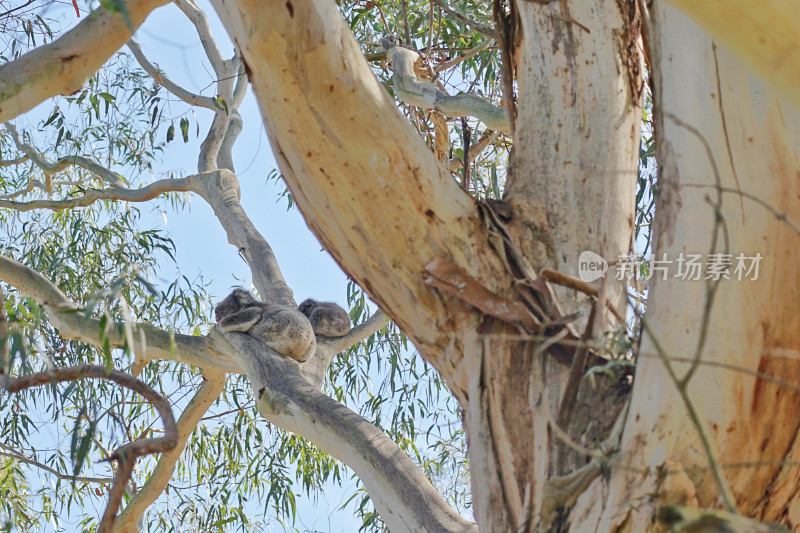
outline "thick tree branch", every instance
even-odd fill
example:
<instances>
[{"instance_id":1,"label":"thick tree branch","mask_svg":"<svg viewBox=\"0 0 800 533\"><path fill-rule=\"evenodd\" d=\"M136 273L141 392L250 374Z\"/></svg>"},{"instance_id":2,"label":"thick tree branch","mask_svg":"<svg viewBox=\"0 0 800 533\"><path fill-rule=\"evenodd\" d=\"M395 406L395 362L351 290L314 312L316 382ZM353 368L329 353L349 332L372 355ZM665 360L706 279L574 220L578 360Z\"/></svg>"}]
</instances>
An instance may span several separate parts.
<instances>
[{"instance_id":1,"label":"thick tree branch","mask_svg":"<svg viewBox=\"0 0 800 533\"><path fill-rule=\"evenodd\" d=\"M40 47L13 61L0 66L0 123L5 122L31 109L48 98L61 94L72 94L80 90L85 82L128 40L152 10L165 4L167 0L128 0L125 4L128 18L120 12L114 13L100 6L74 28L51 43Z\"/></svg>"},{"instance_id":2,"label":"thick tree branch","mask_svg":"<svg viewBox=\"0 0 800 533\"><path fill-rule=\"evenodd\" d=\"M149 454L165 452L176 446L178 438L177 427L168 400L144 383L125 373L102 366L82 365L58 369L48 372L42 372L12 379L2 385L12 394L28 388L64 381L74 381L90 377L109 380L136 392L143 397L158 411L164 426L164 437L143 439L123 445L114 452L110 459L118 461L117 470L110 492L109 499L97 533L110 533L124 493L138 457Z\"/></svg>"},{"instance_id":3,"label":"thick tree branch","mask_svg":"<svg viewBox=\"0 0 800 533\"><path fill-rule=\"evenodd\" d=\"M731 49L735 54L767 83L779 91L782 96L792 102L796 107L800 107L800 59L800 4L783 0L766 0L754 3L743 0L729 0L722 4L711 2L697 2L690 0L668 0L701 25L708 33Z\"/></svg>"},{"instance_id":4,"label":"thick tree branch","mask_svg":"<svg viewBox=\"0 0 800 533\"><path fill-rule=\"evenodd\" d=\"M292 291L284 280L274 253L268 243L255 227L240 204L240 190L237 177L225 168L217 171L202 174L203 185L196 190L210 205L227 234L229 243L236 247L250 266L254 283L262 298L266 301L296 307Z\"/></svg>"},{"instance_id":5,"label":"thick tree branch","mask_svg":"<svg viewBox=\"0 0 800 533\"><path fill-rule=\"evenodd\" d=\"M140 65L156 82L178 98L190 105L204 107L216 112L219 109L215 106L212 98L192 93L178 85L165 75L162 72L159 68L151 63L144 54L139 44L133 40L129 40L127 45Z\"/></svg>"},{"instance_id":6,"label":"thick tree branch","mask_svg":"<svg viewBox=\"0 0 800 533\"><path fill-rule=\"evenodd\" d=\"M446 115L454 117L462 117L473 116L484 122L489 129L510 133L510 125L505 108L493 104L484 98L472 93L463 93L455 95L448 95L431 82L423 81L416 76L414 69L414 65L419 57L417 52L396 45L387 38L381 43L388 47L387 54L392 64L393 74L393 86L398 97L405 103L428 109L434 109Z\"/></svg>"},{"instance_id":7,"label":"thick tree branch","mask_svg":"<svg viewBox=\"0 0 800 533\"><path fill-rule=\"evenodd\" d=\"M279 356L249 335L233 333L225 335L233 346L237 359L245 370L252 387L257 396L260 412L270 421L309 440L353 469L368 491L377 510L393 533L412 532L477 532L477 527L464 519L449 506L420 470L392 440L369 422L343 405L323 394L301 376L290 359Z\"/></svg>"},{"instance_id":8,"label":"thick tree branch","mask_svg":"<svg viewBox=\"0 0 800 533\"><path fill-rule=\"evenodd\" d=\"M153 472L145 483L119 515L113 529L114 533L138 533L137 524L148 508L164 491L174 471L177 461L184 450L190 436L203 416L219 396L224 387L225 379L225 374L204 374L204 381L186 407L177 422L178 439L175 447L162 454Z\"/></svg>"},{"instance_id":9,"label":"thick tree branch","mask_svg":"<svg viewBox=\"0 0 800 533\"><path fill-rule=\"evenodd\" d=\"M99 320L87 317L51 282L34 270L10 258L0 255L0 279L36 300L48 313L48 318L63 338L79 340L97 346L102 346L106 338L113 348L120 348L126 344L123 324L113 322L104 331ZM180 361L210 370L240 373L241 369L222 352L214 342L205 337L176 334L145 324L136 323L131 325L135 344L133 348L138 366L156 358Z\"/></svg>"}]
</instances>

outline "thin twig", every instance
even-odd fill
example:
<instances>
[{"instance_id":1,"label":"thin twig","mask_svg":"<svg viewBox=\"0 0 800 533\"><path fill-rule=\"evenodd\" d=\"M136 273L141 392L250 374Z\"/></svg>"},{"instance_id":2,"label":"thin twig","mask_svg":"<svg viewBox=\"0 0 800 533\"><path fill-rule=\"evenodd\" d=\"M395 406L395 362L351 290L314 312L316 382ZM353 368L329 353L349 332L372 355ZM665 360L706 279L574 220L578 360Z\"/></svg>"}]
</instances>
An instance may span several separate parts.
<instances>
[{"instance_id":1,"label":"thin twig","mask_svg":"<svg viewBox=\"0 0 800 533\"><path fill-rule=\"evenodd\" d=\"M172 413L169 401L143 382L123 372L97 365L79 365L20 377L9 381L5 387L11 394L33 387L67 381L75 381L91 377L112 381L139 394L149 401L158 412L164 425L164 436L156 439L144 439L126 444L117 449L110 459L116 460L118 464L117 471L110 491L109 500L98 529L98 533L110 533L125 491L133 471L137 458L143 455L166 452L176 445L178 438L177 426Z\"/></svg>"},{"instance_id":2,"label":"thin twig","mask_svg":"<svg viewBox=\"0 0 800 533\"><path fill-rule=\"evenodd\" d=\"M462 14L455 11L448 6L444 0L432 0L432 2L439 6L444 12L454 19L466 25L481 34L491 39L493 39L495 35L494 30L490 27L472 20Z\"/></svg>"}]
</instances>

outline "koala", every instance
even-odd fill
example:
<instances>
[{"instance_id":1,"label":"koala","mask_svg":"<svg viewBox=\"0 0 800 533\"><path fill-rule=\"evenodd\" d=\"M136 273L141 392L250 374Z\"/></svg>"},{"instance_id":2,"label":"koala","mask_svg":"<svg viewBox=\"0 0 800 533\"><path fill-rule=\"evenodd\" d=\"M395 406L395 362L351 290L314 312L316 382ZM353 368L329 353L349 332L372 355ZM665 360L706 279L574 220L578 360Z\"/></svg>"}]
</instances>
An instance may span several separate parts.
<instances>
[{"instance_id":1,"label":"koala","mask_svg":"<svg viewBox=\"0 0 800 533\"><path fill-rule=\"evenodd\" d=\"M255 299L250 292L242 289L236 289L215 307L215 318L223 332L240 332L247 333L263 342L269 347L280 354L301 362L307 360L316 350L316 340L311 323L305 315L297 310L284 305L263 303Z\"/></svg>"},{"instance_id":2,"label":"koala","mask_svg":"<svg viewBox=\"0 0 800 533\"><path fill-rule=\"evenodd\" d=\"M345 310L336 304L331 302L321 302L311 299L307 299L299 305L298 310L306 316L310 320L315 334L330 337L339 337L344 335L350 330L351 324L350 318Z\"/></svg>"}]
</instances>

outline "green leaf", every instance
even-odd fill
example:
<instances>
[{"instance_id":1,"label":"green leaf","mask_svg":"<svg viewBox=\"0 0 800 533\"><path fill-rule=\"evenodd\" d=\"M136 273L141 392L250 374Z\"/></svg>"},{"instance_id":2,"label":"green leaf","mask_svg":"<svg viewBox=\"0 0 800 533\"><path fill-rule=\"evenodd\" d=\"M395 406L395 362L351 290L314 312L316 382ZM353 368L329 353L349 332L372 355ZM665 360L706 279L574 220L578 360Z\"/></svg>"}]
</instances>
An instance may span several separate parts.
<instances>
[{"instance_id":1,"label":"green leaf","mask_svg":"<svg viewBox=\"0 0 800 533\"><path fill-rule=\"evenodd\" d=\"M182 135L184 143L188 143L189 139L188 133L189 123L188 119L185 118L181 118L180 123L180 128Z\"/></svg>"}]
</instances>

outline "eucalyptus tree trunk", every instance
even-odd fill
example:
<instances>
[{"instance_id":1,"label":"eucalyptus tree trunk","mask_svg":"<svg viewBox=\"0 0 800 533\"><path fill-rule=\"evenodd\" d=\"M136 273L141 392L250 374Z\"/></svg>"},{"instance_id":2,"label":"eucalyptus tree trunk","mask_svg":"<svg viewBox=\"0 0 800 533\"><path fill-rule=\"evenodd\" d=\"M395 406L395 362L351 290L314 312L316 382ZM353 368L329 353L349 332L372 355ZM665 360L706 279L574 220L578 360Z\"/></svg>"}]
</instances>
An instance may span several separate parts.
<instances>
[{"instance_id":1,"label":"eucalyptus tree trunk","mask_svg":"<svg viewBox=\"0 0 800 533\"><path fill-rule=\"evenodd\" d=\"M714 281L656 277L649 300L631 403L617 461L637 470L615 471L608 483L598 480L576 502L573 531L650 531L656 507L664 504L737 509L743 515L770 522L780 521L796 528L800 523L800 497L796 489L800 476L796 467L784 463L798 460L800 448L797 441L800 373L797 266L800 259L798 138L799 115L750 74L740 61L676 9L659 1L655 21L654 45L655 94L658 124L659 195L657 204L656 257L677 260L680 254L732 253L731 280ZM758 270L740 279L735 270L739 253L747 257L761 256Z\"/></svg>"}]
</instances>

